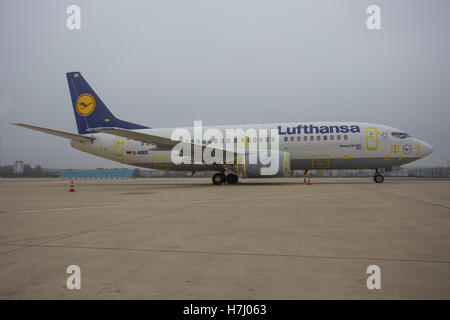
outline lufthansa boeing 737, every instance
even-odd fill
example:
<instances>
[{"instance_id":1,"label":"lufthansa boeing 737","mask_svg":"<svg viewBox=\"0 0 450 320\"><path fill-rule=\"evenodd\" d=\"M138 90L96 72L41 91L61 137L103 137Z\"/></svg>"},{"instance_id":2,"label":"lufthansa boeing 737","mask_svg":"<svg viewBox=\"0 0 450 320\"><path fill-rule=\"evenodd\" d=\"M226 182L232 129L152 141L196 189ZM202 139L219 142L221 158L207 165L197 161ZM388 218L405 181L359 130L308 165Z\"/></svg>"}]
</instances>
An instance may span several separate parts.
<instances>
[{"instance_id":1,"label":"lufthansa boeing 737","mask_svg":"<svg viewBox=\"0 0 450 320\"><path fill-rule=\"evenodd\" d=\"M115 117L85 80L80 72L71 72L66 74L78 130L78 134L19 123L12 124L69 139L73 148L101 157L133 166L163 170L196 171L216 171L212 179L213 184L235 184L240 179L250 178L290 176L294 170L301 170L322 169L374 169L374 182L380 183L384 181L383 169L406 164L429 155L433 150L431 145L410 135L402 130L379 124L360 122L303 122L205 127L198 125L187 128L153 128L121 120Z\"/></svg>"}]
</instances>

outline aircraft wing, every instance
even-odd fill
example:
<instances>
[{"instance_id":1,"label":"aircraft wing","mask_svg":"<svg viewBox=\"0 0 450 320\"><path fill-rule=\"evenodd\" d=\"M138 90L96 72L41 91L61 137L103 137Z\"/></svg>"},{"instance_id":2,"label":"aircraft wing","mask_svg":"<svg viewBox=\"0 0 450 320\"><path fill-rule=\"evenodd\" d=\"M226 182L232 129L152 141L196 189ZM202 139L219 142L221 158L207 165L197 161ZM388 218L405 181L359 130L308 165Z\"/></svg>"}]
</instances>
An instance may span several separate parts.
<instances>
[{"instance_id":1,"label":"aircraft wing","mask_svg":"<svg viewBox=\"0 0 450 320\"><path fill-rule=\"evenodd\" d=\"M181 142L178 140L172 140L169 138L154 135L120 128L110 127L103 127L101 128L92 128L88 130L92 131L101 132L127 138L146 143L157 145L158 149L169 150ZM224 151L228 150L221 148L215 148L216 150L220 149ZM236 155L238 154L234 151L227 151L233 153ZM206 148L206 145L201 144L202 148ZM192 146L200 144L191 143Z\"/></svg>"},{"instance_id":2,"label":"aircraft wing","mask_svg":"<svg viewBox=\"0 0 450 320\"><path fill-rule=\"evenodd\" d=\"M142 142L156 145L160 147L169 149L177 145L181 141L172 140L169 138L148 134L134 131L121 128L109 127L105 127L101 128L92 128L88 131L93 131L105 133L123 137Z\"/></svg>"},{"instance_id":3,"label":"aircraft wing","mask_svg":"<svg viewBox=\"0 0 450 320\"><path fill-rule=\"evenodd\" d=\"M20 123L10 123L13 125L24 127L29 129L46 133L73 140L80 141L92 142L96 138L76 134L57 130L46 128L31 125Z\"/></svg>"}]
</instances>

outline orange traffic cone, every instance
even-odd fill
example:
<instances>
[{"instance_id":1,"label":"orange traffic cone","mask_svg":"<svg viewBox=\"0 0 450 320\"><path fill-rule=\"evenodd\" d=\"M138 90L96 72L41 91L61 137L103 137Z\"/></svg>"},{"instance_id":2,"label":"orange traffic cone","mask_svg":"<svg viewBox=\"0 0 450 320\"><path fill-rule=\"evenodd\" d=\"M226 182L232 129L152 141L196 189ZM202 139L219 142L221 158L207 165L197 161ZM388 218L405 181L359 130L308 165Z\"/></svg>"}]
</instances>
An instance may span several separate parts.
<instances>
[{"instance_id":1,"label":"orange traffic cone","mask_svg":"<svg viewBox=\"0 0 450 320\"><path fill-rule=\"evenodd\" d=\"M307 185L311 185L312 184L311 181L310 177L308 177L308 181Z\"/></svg>"},{"instance_id":2,"label":"orange traffic cone","mask_svg":"<svg viewBox=\"0 0 450 320\"><path fill-rule=\"evenodd\" d=\"M75 192L73 180L72 179L69 192Z\"/></svg>"}]
</instances>

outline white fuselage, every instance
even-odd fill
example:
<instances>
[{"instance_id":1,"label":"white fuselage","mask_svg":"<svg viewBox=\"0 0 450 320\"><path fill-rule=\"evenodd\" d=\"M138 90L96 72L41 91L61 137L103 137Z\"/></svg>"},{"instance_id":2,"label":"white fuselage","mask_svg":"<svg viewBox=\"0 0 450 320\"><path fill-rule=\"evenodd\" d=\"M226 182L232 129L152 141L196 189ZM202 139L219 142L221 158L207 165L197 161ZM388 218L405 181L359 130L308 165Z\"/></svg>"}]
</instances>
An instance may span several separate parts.
<instances>
[{"instance_id":1,"label":"white fuselage","mask_svg":"<svg viewBox=\"0 0 450 320\"><path fill-rule=\"evenodd\" d=\"M244 125L203 127L204 131L214 128L222 133L223 140L217 141L226 145L227 129L258 130L263 129L277 133L278 147L280 151L289 152L291 161L291 170L312 169L370 169L383 168L402 165L419 159L431 153L432 149L430 145L416 138L410 137L401 130L383 125L357 122L314 122L296 123ZM103 133L95 133L87 136L96 137L92 143L86 142L71 141L71 145L76 149L108 159L135 166L164 170L217 170L216 166L205 164L174 164L171 155L171 150L158 150L156 146L125 138ZM173 131L180 128L162 128L160 129L143 129L135 131L170 138L172 138ZM184 128L191 134L194 143L206 144L203 137L194 137L194 127ZM274 142L275 137L269 140L269 144Z\"/></svg>"}]
</instances>

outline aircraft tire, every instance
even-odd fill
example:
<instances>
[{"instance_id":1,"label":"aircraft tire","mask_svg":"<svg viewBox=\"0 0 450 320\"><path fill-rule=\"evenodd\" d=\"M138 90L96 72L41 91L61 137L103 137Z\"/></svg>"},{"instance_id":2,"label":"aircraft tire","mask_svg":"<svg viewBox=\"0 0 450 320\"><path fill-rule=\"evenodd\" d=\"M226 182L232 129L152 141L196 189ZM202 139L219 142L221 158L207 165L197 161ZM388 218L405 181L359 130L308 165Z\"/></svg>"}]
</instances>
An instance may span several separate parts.
<instances>
[{"instance_id":1,"label":"aircraft tire","mask_svg":"<svg viewBox=\"0 0 450 320\"><path fill-rule=\"evenodd\" d=\"M373 180L377 183L381 183L385 180L384 179L383 175L379 174L376 174L373 179L375 179Z\"/></svg>"},{"instance_id":2,"label":"aircraft tire","mask_svg":"<svg viewBox=\"0 0 450 320\"><path fill-rule=\"evenodd\" d=\"M229 174L226 176L226 180L228 184L237 184L238 180L239 179L237 175L233 174Z\"/></svg>"},{"instance_id":3,"label":"aircraft tire","mask_svg":"<svg viewBox=\"0 0 450 320\"><path fill-rule=\"evenodd\" d=\"M226 182L226 176L222 173L217 173L213 175L212 180L213 184L216 185L221 185L221 184Z\"/></svg>"}]
</instances>

